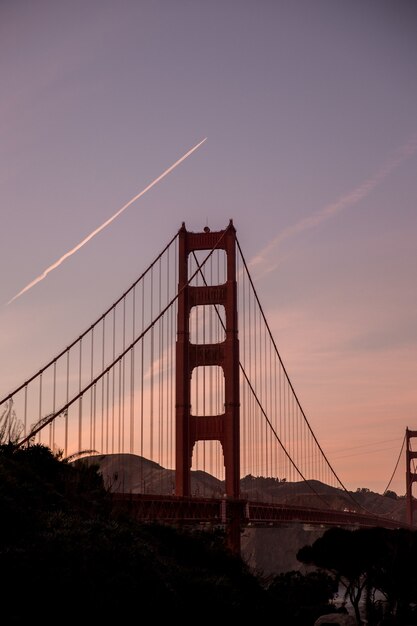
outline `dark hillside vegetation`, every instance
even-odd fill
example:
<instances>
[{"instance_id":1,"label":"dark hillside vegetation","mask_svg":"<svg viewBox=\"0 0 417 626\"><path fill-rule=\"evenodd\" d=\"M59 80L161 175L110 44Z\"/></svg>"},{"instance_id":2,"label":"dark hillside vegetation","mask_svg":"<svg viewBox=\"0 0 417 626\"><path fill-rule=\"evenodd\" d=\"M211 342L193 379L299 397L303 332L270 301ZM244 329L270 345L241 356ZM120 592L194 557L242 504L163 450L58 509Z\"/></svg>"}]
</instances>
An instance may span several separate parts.
<instances>
[{"instance_id":1,"label":"dark hillside vegetation","mask_svg":"<svg viewBox=\"0 0 417 626\"><path fill-rule=\"evenodd\" d=\"M182 623L231 619L243 621L267 618L271 615L298 613L290 623L300 626L310 626L332 596L332 586L326 581L299 576L265 581L255 577L241 559L230 554L224 547L224 537L220 531L181 531L168 526L143 524L119 516L112 510L110 494L104 486L102 476L92 464L68 463L42 445L32 445L23 449L4 444L0 449L0 557L1 623L10 626L31 623L67 625L77 623L109 624L164 619L181 619ZM311 592L303 615L303 590L316 584L321 606L312 606ZM292 594L285 593L290 581Z\"/></svg>"},{"instance_id":2,"label":"dark hillside vegetation","mask_svg":"<svg viewBox=\"0 0 417 626\"><path fill-rule=\"evenodd\" d=\"M82 622L108 623L148 612L153 618L186 614L191 610L203 612L205 616L219 614L241 616L266 609L267 596L259 581L251 575L242 561L224 550L222 536L201 532L185 533L166 526L140 525L129 520L115 517L112 513L111 502L96 467L82 464L74 466L59 459L43 446L34 445L22 450L2 445L0 453L0 566L2 601L2 616L5 624L22 624L42 615L42 624Z\"/></svg>"}]
</instances>

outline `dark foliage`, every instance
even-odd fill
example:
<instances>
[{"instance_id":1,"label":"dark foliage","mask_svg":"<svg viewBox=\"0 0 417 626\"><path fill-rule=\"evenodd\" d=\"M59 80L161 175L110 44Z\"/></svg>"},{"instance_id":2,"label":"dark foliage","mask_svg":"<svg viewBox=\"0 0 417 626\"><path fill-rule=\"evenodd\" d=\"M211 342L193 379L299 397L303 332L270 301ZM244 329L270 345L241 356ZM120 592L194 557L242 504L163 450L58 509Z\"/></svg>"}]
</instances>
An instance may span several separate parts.
<instances>
[{"instance_id":1,"label":"dark foliage","mask_svg":"<svg viewBox=\"0 0 417 626\"><path fill-rule=\"evenodd\" d=\"M331 602L337 593L338 586L333 577L323 572L313 572L303 575L296 570L275 576L268 588L274 615L280 616L281 623L296 626L311 626L319 616L336 611L336 607Z\"/></svg>"},{"instance_id":2,"label":"dark foliage","mask_svg":"<svg viewBox=\"0 0 417 626\"><path fill-rule=\"evenodd\" d=\"M222 535L214 532L182 532L166 526L138 524L112 515L111 502L96 468L78 463L74 466L53 455L47 447L35 445L22 450L7 446L0 447L0 586L2 597L2 620L7 625L20 625L41 617L41 624L119 623L143 620L145 615L153 620L179 618L185 623L218 618L242 619L266 614L268 610L268 595L256 578L250 574L242 560L231 555L225 550Z\"/></svg>"},{"instance_id":3,"label":"dark foliage","mask_svg":"<svg viewBox=\"0 0 417 626\"><path fill-rule=\"evenodd\" d=\"M395 500L398 500L398 496L394 491L388 490L386 491L385 491L383 495L388 498Z\"/></svg>"},{"instance_id":4,"label":"dark foliage","mask_svg":"<svg viewBox=\"0 0 417 626\"><path fill-rule=\"evenodd\" d=\"M45 625L84 623L119 624L134 621L179 619L186 624L233 621L264 621L272 616L282 625L310 626L318 615L334 610L330 603L335 591L333 580L320 572L306 575L294 572L276 577L267 585L250 573L243 561L225 550L223 531L180 530L157 524L139 524L113 509L110 495L105 489L97 467L80 462L68 463L43 446L33 445L23 450L4 444L0 449L0 587L2 595L2 620L9 626L19 626L38 619Z\"/></svg>"},{"instance_id":5,"label":"dark foliage","mask_svg":"<svg viewBox=\"0 0 417 626\"><path fill-rule=\"evenodd\" d=\"M75 468L63 461L46 447L41 445L34 445L21 449L9 444L0 446L0 546L27 540L29 536L35 535L43 528L51 514L58 512L81 516L98 514L109 510L110 501L103 485L102 479L95 467L83 465Z\"/></svg>"},{"instance_id":6,"label":"dark foliage","mask_svg":"<svg viewBox=\"0 0 417 626\"><path fill-rule=\"evenodd\" d=\"M386 623L411 626L417 623L417 576L414 565L417 558L417 532L404 529L390 530L377 527L352 531L339 528L330 529L310 546L306 546L298 552L297 557L301 562L321 568L330 572L346 587L347 594L354 608L358 623L360 623L359 601L365 597L366 615L369 624Z\"/></svg>"}]
</instances>

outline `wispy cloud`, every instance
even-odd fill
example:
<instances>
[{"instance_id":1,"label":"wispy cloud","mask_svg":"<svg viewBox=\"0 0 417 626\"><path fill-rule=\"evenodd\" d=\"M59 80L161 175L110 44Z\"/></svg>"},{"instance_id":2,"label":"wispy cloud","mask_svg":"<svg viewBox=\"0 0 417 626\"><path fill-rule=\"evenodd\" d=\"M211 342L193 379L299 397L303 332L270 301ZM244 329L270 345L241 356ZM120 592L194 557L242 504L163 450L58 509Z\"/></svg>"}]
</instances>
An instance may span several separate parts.
<instances>
[{"instance_id":1,"label":"wispy cloud","mask_svg":"<svg viewBox=\"0 0 417 626\"><path fill-rule=\"evenodd\" d=\"M118 216L166 176L179 165L205 142L208 138L205 138L192 148L154 180L145 188L126 203L113 215L107 220L87 236L83 240L48 267L36 278L27 285L6 304L11 303L45 278L52 271L57 268L67 259L74 254L100 232L114 221Z\"/></svg>"},{"instance_id":2,"label":"wispy cloud","mask_svg":"<svg viewBox=\"0 0 417 626\"><path fill-rule=\"evenodd\" d=\"M401 145L385 163L374 175L368 178L350 192L342 196L334 202L327 205L315 212L283 230L262 249L248 264L252 267L263 265L268 262L268 256L277 245L286 240L304 231L315 227L323 222L328 220L348 207L355 205L368 195L389 176L391 172L397 168L405 161L417 152L417 134L413 134L405 144ZM262 268L266 271L271 271L271 266L268 269Z\"/></svg>"}]
</instances>

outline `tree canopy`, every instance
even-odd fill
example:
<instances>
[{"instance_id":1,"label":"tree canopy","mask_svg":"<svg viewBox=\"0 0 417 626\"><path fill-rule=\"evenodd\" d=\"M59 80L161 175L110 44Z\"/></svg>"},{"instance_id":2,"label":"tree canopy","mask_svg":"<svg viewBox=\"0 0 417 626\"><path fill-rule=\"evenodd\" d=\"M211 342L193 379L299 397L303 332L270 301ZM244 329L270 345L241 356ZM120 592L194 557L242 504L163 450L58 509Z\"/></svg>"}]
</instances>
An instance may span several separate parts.
<instances>
[{"instance_id":1,"label":"tree canopy","mask_svg":"<svg viewBox=\"0 0 417 626\"><path fill-rule=\"evenodd\" d=\"M328 530L310 546L306 546L298 552L297 557L303 563L314 566L332 573L337 581L344 585L346 592L354 608L357 621L361 624L360 603L365 594L366 617L370 624L377 623L376 619L384 619L396 624L417 624L417 575L414 568L417 555L417 532L405 529L390 530L376 527L353 530L334 528Z\"/></svg>"},{"instance_id":2,"label":"tree canopy","mask_svg":"<svg viewBox=\"0 0 417 626\"><path fill-rule=\"evenodd\" d=\"M154 524L143 525L116 514L111 505L111 499L96 468L82 463L70 464L40 444L21 449L5 444L0 449L0 567L2 603L1 615L4 623L10 625L25 624L39 616L43 624L98 623L125 622L146 612L156 618L184 615L197 608L207 616L224 615L243 617L266 609L267 593L240 558L233 557L224 549L223 536L218 532L188 532Z\"/></svg>"}]
</instances>

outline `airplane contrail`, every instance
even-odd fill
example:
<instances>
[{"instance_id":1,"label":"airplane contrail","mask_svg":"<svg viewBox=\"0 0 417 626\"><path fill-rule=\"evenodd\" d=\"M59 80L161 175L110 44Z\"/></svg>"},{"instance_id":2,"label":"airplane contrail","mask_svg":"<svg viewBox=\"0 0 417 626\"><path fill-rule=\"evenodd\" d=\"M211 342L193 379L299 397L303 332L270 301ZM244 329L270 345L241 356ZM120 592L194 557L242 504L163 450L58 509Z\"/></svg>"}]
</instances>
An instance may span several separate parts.
<instances>
[{"instance_id":1,"label":"airplane contrail","mask_svg":"<svg viewBox=\"0 0 417 626\"><path fill-rule=\"evenodd\" d=\"M290 237L308 229L312 228L329 219L349 206L356 204L370 193L395 169L417 152L417 134L413 134L405 144L401 145L379 170L372 176L368 178L350 192L342 196L334 202L327 205L315 212L283 230L262 249L248 264L253 267L260 264L266 260L266 256L280 243Z\"/></svg>"},{"instance_id":2,"label":"airplane contrail","mask_svg":"<svg viewBox=\"0 0 417 626\"><path fill-rule=\"evenodd\" d=\"M133 203L141 197L180 164L204 143L208 139L206 137L191 149L167 169L155 179L145 188L139 193L132 198L124 205L112 216L87 236L78 244L62 256L55 262L47 268L36 278L26 286L10 300L7 303L7 305L11 303L42 280L52 271L61 265L64 261L75 253L89 241L112 222Z\"/></svg>"}]
</instances>

